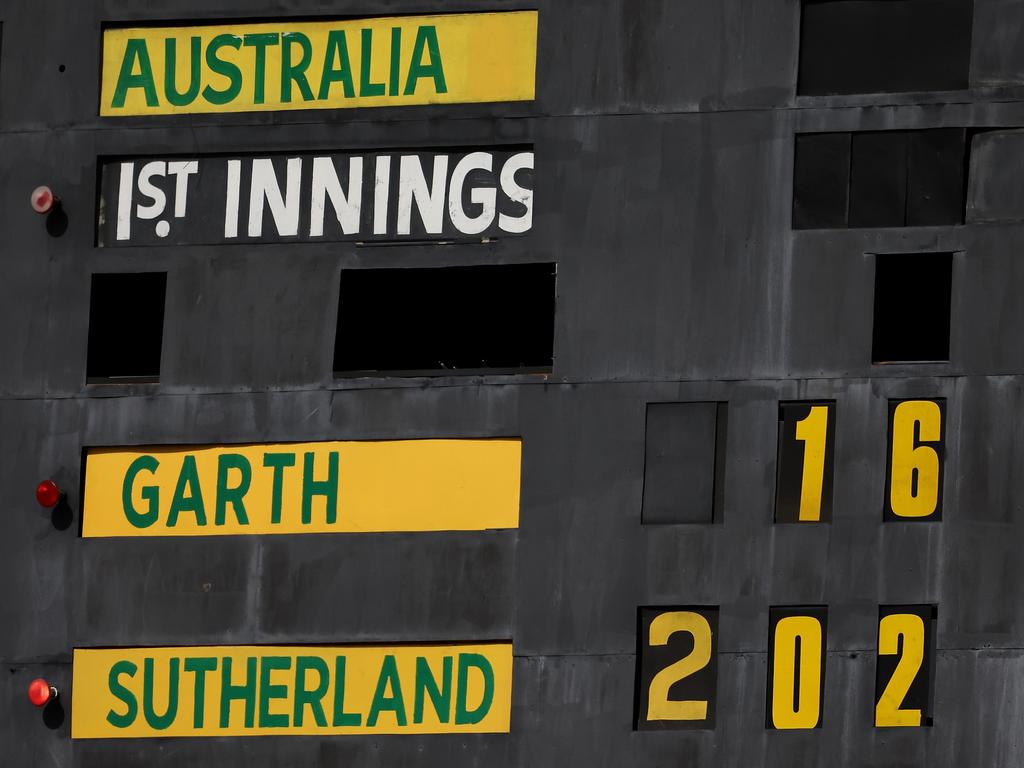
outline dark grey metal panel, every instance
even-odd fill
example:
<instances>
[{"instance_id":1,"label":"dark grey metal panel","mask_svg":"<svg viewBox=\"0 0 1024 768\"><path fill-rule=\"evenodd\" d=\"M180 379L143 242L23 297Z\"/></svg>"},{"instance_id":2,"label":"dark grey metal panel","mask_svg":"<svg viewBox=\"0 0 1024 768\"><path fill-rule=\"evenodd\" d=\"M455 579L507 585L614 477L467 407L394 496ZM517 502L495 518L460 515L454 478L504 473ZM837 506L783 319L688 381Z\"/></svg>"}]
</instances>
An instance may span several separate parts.
<instances>
[{"instance_id":1,"label":"dark grey metal panel","mask_svg":"<svg viewBox=\"0 0 1024 768\"><path fill-rule=\"evenodd\" d=\"M718 411L718 403L652 403L647 406L645 445L644 488L642 519L645 524L710 523L714 521L715 460Z\"/></svg>"},{"instance_id":2,"label":"dark grey metal panel","mask_svg":"<svg viewBox=\"0 0 1024 768\"><path fill-rule=\"evenodd\" d=\"M722 675L718 731L706 748L722 762L772 749L762 742L764 665L738 675L729 659L736 653L764 654L769 606L818 602L830 606L830 649L825 727L816 743L794 735L824 761L841 753L838 733L855 731L857 744L874 737L862 716L873 690L873 671L863 673L864 701L843 687L848 652L872 655L878 603L937 602L940 651L994 646L1017 649L1024 638L1021 607L1004 588L1024 577L1014 546L1024 531L985 488L1005 476L1008 489L1021 481L1017 427L997 439L1002 475L961 464L982 461L997 415L1017 410L1021 389L1009 378L985 380L896 379L775 382L503 387L506 418L497 421L484 410L456 419L457 402L471 403L474 388L392 389L339 394L361 418L361 430L388 436L410 423L410 433L464 433L474 419L497 435L518 426L525 439L523 520L520 532L490 535L291 537L245 540L82 541L55 529L27 493L8 519L20 526L1 542L3 574L41 604L21 602L3 631L4 656L23 660L61 654L74 645L392 639L407 631L435 638L511 636L524 664L589 665L609 655L624 659L619 692L600 694L616 714L602 727L604 749L627 762L658 746L678 755L683 742L640 742L630 729L636 605L693 603L721 605ZM52 466L65 466L67 482L74 483L78 438L180 441L179 429L196 441L250 439L264 434L275 417L297 407L298 394L224 395L209 410L196 407L210 396L54 402L52 414L13 400L5 404L4 423L23 426L4 433L5 487L17 489ZM723 526L654 528L639 526L645 404L650 401L729 400L729 467ZM966 478L959 491L947 495L943 523L909 526L882 522L887 399L940 395L949 401L949 476ZM778 399L827 398L837 400L836 509L830 526L771 525ZM548 690L517 671L515 731L504 746L471 748L479 760L510 750L589 750L574 740L542 748L548 730L521 724L553 717L566 728L584 722L592 691L611 684L595 671L559 682L577 709L561 709ZM307 739L257 752L246 742L187 743L184 754L264 761L305 754ZM296 590L315 585L333 594L348 577L364 577L365 605L344 592L319 613L314 598L295 599ZM141 743L132 746L75 744L81 764L155 754ZM314 754L408 757L401 738L369 753L370 739L343 745L325 741ZM31 427L52 422L88 425L57 442L65 448L39 453ZM958 705L939 706L933 740L975 726ZM292 425L292 435L345 431L346 418L335 427ZM233 402L255 415L251 427L235 420ZM439 759L450 748L415 739ZM382 577L385 562L402 561L395 576ZM18 694L0 704L13 710L25 705ZM227 412L235 427L206 415ZM737 730L728 730L753 699ZM37 729L31 738L56 738ZM125 412L125 426L110 416ZM946 684L940 660L939 691Z\"/></svg>"},{"instance_id":3,"label":"dark grey metal panel","mask_svg":"<svg viewBox=\"0 0 1024 768\"><path fill-rule=\"evenodd\" d=\"M0 7L0 323L0 581L6 586L0 604L0 743L11 766L521 766L1007 766L1019 763L1024 634L1024 560L1022 387L1024 227L1015 224L791 232L794 132L1022 127L1024 115L1019 0L976 0L971 84L954 104L928 94L795 99L799 2L636 0L541 2L539 99L535 104L102 120L96 117L100 24L107 21L480 10L465 0L247 3L174 0L154 8L123 0L62 3L50 14L25 1ZM46 675L70 695L70 651L75 645L424 640L512 639L516 654L512 734L491 736L211 739L71 743L67 722L51 731L23 697L29 679ZM77 537L81 448L95 445L513 435L524 439L521 525L517 531L485 534L325 536L248 539L86 541ZM536 220L529 236L485 245L358 247L350 243L101 249L93 247L97 156L533 144L535 146ZM339 269L537 262L559 263L554 373L546 376L333 381L330 370ZM720 605L719 699L715 732L633 733L637 605ZM642 527L645 404L680 400L730 403L722 525ZM873 253L954 252L951 362L944 365L870 365ZM168 307L160 385L85 388L88 278L93 271L168 271ZM878 604L938 604L935 727L895 733L871 728ZM829 605L824 727L812 733L769 733L764 730L768 608L788 604ZM888 399L946 397L948 422L943 522L909 526L882 522ZM836 400L835 509L827 526L772 525L779 400ZM70 522L41 511L31 495L37 480L50 476L72 493ZM37 218L25 199L38 183L50 183L62 198L67 220ZM1002 169L1000 160L979 152L973 166L980 179ZM522 3L494 0L486 9L519 8Z\"/></svg>"},{"instance_id":4,"label":"dark grey metal panel","mask_svg":"<svg viewBox=\"0 0 1024 768\"><path fill-rule=\"evenodd\" d=\"M967 204L967 221L974 223L999 222L1016 222L1024 220L1024 202L1017 183L1024 163L1024 132L1017 130L985 132L974 137L971 146L971 170Z\"/></svg>"},{"instance_id":5,"label":"dark grey metal panel","mask_svg":"<svg viewBox=\"0 0 1024 768\"><path fill-rule=\"evenodd\" d=\"M514 604L515 536L511 531L485 534L394 534L378 536L371 545L362 535L299 537L295 536L271 537L262 542L258 601L252 612L258 624L261 643L313 642L334 643L341 637L353 642L462 641L466 639L507 639L514 636L510 606Z\"/></svg>"}]
</instances>

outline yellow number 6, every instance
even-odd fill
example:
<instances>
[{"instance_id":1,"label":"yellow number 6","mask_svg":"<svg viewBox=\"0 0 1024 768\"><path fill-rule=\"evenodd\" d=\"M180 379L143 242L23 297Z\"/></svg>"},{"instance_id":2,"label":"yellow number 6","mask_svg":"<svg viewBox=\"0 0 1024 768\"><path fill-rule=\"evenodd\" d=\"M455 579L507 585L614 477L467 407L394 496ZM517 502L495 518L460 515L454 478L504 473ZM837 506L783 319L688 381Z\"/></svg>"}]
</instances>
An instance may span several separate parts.
<instances>
[{"instance_id":1,"label":"yellow number 6","mask_svg":"<svg viewBox=\"0 0 1024 768\"><path fill-rule=\"evenodd\" d=\"M939 443L942 438L942 411L938 402L918 400L901 402L896 405L892 418L890 483L889 504L894 516L906 518L923 518L933 515L938 507L940 487L940 455L934 446L921 443Z\"/></svg>"}]
</instances>

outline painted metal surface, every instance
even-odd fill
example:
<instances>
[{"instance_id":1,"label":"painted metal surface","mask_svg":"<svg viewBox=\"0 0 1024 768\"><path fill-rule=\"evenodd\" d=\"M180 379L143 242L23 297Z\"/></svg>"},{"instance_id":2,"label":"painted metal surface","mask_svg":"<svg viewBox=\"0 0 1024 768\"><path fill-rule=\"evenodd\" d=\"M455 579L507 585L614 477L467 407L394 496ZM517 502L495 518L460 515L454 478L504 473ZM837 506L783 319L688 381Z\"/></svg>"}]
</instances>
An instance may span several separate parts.
<instances>
[{"instance_id":1,"label":"painted metal surface","mask_svg":"<svg viewBox=\"0 0 1024 768\"><path fill-rule=\"evenodd\" d=\"M723 0L539 1L537 93L534 102L100 119L100 41L103 24L321 16L339 9L314 0L245 3L172 0L154 8L115 0L65 3L43 15L35 2L12 0L0 8L0 320L0 485L6 505L0 526L0 660L0 743L11 766L467 766L1014 766L1024 751L1024 592L1024 508L1023 345L1023 231L1015 224L791 231L794 133L1024 126L1024 2L975 0L969 89L954 95L796 96L800 3ZM72 648L202 645L467 642L498 639L515 643L510 734L71 741L70 707L42 722L23 691L35 676L69 689ZM521 525L518 530L358 535L86 540L79 538L82 446L511 436L523 437ZM537 154L533 230L488 244L361 246L339 243L95 248L98 157L494 146L531 144ZM558 293L554 370L547 376L334 380L331 368L340 269L557 261ZM719 606L715 730L634 731L638 606ZM641 526L646 408L648 402L728 402L722 520L711 525ZM871 366L873 253L954 252L950 363ZM161 378L158 385L86 386L85 363L90 273L166 270L169 274ZM907 729L874 728L879 606L937 606L933 726ZM781 606L828 606L821 728L784 732L765 729L770 609ZM779 402L835 402L834 505L829 524L774 525ZM941 523L884 522L890 400L945 400L946 444ZM345 3L352 16L480 11L470 2ZM972 160L972 175L1024 165L1024 154L1011 142ZM28 193L42 182L60 195L64 218L41 219L28 208ZM70 492L68 508L40 509L34 485L49 475ZM521 3L493 0L485 10L520 10Z\"/></svg>"}]
</instances>

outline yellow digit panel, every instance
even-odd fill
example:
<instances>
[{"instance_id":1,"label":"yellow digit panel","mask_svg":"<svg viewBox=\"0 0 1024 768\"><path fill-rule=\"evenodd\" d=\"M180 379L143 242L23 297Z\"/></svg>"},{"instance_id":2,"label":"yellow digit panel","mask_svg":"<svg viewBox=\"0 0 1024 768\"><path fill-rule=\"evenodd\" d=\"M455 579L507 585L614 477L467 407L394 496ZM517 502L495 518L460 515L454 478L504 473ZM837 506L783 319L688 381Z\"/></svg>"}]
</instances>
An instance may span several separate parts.
<instances>
[{"instance_id":1,"label":"yellow digit panel","mask_svg":"<svg viewBox=\"0 0 1024 768\"><path fill-rule=\"evenodd\" d=\"M73 739L287 735L347 735L469 733L507 733L510 729L513 648L508 642L468 645L293 647L254 646L75 649L73 658L72 733Z\"/></svg>"},{"instance_id":2,"label":"yellow digit panel","mask_svg":"<svg viewBox=\"0 0 1024 768\"><path fill-rule=\"evenodd\" d=\"M518 439L424 440L302 443L183 447L90 448L86 453L83 517L83 537L228 535L298 533L477 530L518 528L522 442Z\"/></svg>"},{"instance_id":3,"label":"yellow digit panel","mask_svg":"<svg viewBox=\"0 0 1024 768\"><path fill-rule=\"evenodd\" d=\"M340 21L244 23L215 25L108 29L104 31L100 115L111 116L242 112L517 101L535 99L538 12L523 11L382 18Z\"/></svg>"},{"instance_id":4,"label":"yellow digit panel","mask_svg":"<svg viewBox=\"0 0 1024 768\"><path fill-rule=\"evenodd\" d=\"M941 484L941 458L937 448L942 443L942 406L936 400L900 401L893 410L891 428L890 508L894 516L902 518L926 518L935 515L939 507Z\"/></svg>"}]
</instances>

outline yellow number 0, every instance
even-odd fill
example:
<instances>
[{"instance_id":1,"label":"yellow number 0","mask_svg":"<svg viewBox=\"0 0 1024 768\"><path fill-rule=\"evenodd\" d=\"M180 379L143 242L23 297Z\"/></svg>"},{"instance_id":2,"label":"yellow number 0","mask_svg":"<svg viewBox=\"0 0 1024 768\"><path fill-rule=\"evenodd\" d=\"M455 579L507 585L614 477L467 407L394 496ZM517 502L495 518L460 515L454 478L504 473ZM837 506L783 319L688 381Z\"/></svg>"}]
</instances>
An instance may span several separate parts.
<instances>
[{"instance_id":1,"label":"yellow number 0","mask_svg":"<svg viewBox=\"0 0 1024 768\"><path fill-rule=\"evenodd\" d=\"M667 644L669 637L678 632L687 632L694 638L694 649L689 655L665 668L655 675L650 684L647 720L707 720L708 701L704 700L674 701L668 699L669 688L675 683L704 668L711 661L712 634L710 625L703 615L692 612L670 612L659 615L652 621L649 631L649 645L660 646Z\"/></svg>"},{"instance_id":2,"label":"yellow number 0","mask_svg":"<svg viewBox=\"0 0 1024 768\"><path fill-rule=\"evenodd\" d=\"M939 490L939 455L933 447L925 445L915 446L915 426L920 425L920 442L935 442L941 439L941 409L937 403L930 401L906 401L898 404L893 415L890 503L893 514L900 517L913 518L926 517L934 513L937 507Z\"/></svg>"},{"instance_id":3,"label":"yellow number 0","mask_svg":"<svg viewBox=\"0 0 1024 768\"><path fill-rule=\"evenodd\" d=\"M900 652L898 638L903 637L902 653L895 669L876 705L875 727L919 727L922 721L921 709L902 709L902 704L921 667L924 657L925 624L921 617L915 614L891 614L882 618L879 625L879 655L894 655Z\"/></svg>"},{"instance_id":4,"label":"yellow number 0","mask_svg":"<svg viewBox=\"0 0 1024 768\"><path fill-rule=\"evenodd\" d=\"M804 456L798 521L819 521L821 517L821 510L825 463L828 416L828 406L812 406L808 415L796 423L796 439L804 443Z\"/></svg>"},{"instance_id":5,"label":"yellow number 0","mask_svg":"<svg viewBox=\"0 0 1024 768\"><path fill-rule=\"evenodd\" d=\"M809 616L790 616L780 619L776 626L774 637L772 681L772 723L776 729L805 729L814 728L820 719L821 702L820 698L823 645L822 626L818 620ZM796 639L800 639L799 666L799 690L796 689L797 671Z\"/></svg>"}]
</instances>

